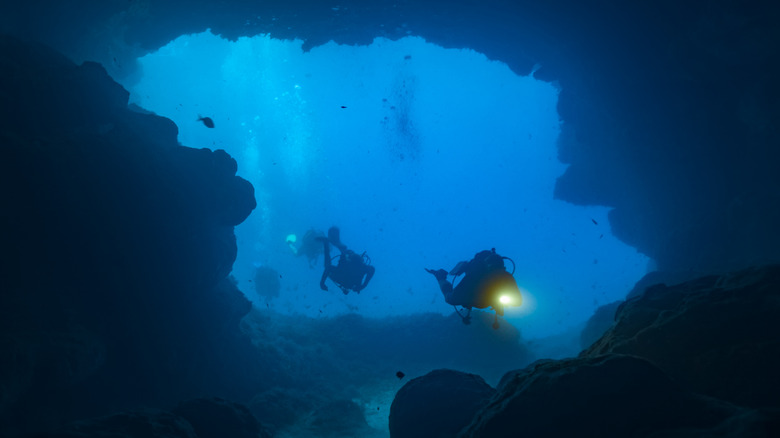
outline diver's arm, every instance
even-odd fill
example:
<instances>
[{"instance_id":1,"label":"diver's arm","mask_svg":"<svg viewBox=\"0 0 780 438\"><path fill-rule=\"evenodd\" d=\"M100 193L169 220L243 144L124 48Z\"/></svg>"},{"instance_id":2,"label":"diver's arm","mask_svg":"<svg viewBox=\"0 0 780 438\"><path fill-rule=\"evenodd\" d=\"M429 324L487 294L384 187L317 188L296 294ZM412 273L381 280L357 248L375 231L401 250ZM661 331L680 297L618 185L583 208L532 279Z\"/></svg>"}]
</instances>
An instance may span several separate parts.
<instances>
[{"instance_id":1,"label":"diver's arm","mask_svg":"<svg viewBox=\"0 0 780 438\"><path fill-rule=\"evenodd\" d=\"M326 279L327 279L330 273L331 267L330 265L326 265L320 281L320 288L325 291L329 290L328 289L327 285L325 283Z\"/></svg>"},{"instance_id":2,"label":"diver's arm","mask_svg":"<svg viewBox=\"0 0 780 438\"><path fill-rule=\"evenodd\" d=\"M369 265L370 266L365 266L365 277L362 283L356 291L357 292L358 292L366 287L373 276L375 272L375 268L374 267Z\"/></svg>"}]
</instances>

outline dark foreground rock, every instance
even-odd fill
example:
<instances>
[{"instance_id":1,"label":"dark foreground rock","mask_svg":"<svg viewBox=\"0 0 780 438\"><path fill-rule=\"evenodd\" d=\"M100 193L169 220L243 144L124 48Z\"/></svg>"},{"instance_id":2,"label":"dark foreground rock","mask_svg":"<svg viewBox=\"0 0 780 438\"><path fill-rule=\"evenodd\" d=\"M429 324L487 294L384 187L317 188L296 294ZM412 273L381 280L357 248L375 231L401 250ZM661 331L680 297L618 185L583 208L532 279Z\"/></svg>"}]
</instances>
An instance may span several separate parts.
<instances>
[{"instance_id":1,"label":"dark foreground rock","mask_svg":"<svg viewBox=\"0 0 780 438\"><path fill-rule=\"evenodd\" d=\"M128 108L128 94L96 62L79 65L44 47L0 35L0 205L0 252L0 428L4 436L44 431L75 420L103 416L143 406L162 407L203 394L218 394L246 400L262 385L253 368L256 359L248 339L240 331L239 322L251 306L228 276L237 252L233 227L243 221L256 205L252 185L236 175L237 164L226 152L184 147L178 143L176 126L170 120Z\"/></svg>"},{"instance_id":2,"label":"dark foreground rock","mask_svg":"<svg viewBox=\"0 0 780 438\"><path fill-rule=\"evenodd\" d=\"M450 437L455 435L461 428L467 424L477 411L483 407L495 392L481 377L456 371L443 369L433 371L427 375L411 380L398 391L391 406L389 424L391 437L404 438Z\"/></svg>"},{"instance_id":3,"label":"dark foreground rock","mask_svg":"<svg viewBox=\"0 0 780 438\"><path fill-rule=\"evenodd\" d=\"M420 436L463 437L669 437L744 437L767 438L780 436L780 339L780 266L771 265L718 276L711 276L670 287L656 284L618 307L615 324L597 341L577 358L538 361L524 369L507 373L499 382L496 394L467 422L462 417L473 405L471 398L458 399L442 388L431 384L422 391L399 391L393 404L397 412L413 411L421 417L401 422L407 429L393 429L394 419L391 413L391 432L394 437ZM440 400L448 400L455 405L442 410ZM444 429L455 424L465 425L462 430Z\"/></svg>"},{"instance_id":4,"label":"dark foreground rock","mask_svg":"<svg viewBox=\"0 0 780 438\"><path fill-rule=\"evenodd\" d=\"M600 357L541 362L524 370L511 373L505 378L496 395L460 436L465 437L515 437L520 435L532 437L550 436L555 437L573 436L584 437L621 437L646 436L655 431L670 429L711 427L740 411L727 403L690 393L672 382L664 373L645 360L631 356L609 355Z\"/></svg>"},{"instance_id":5,"label":"dark foreground rock","mask_svg":"<svg viewBox=\"0 0 780 438\"><path fill-rule=\"evenodd\" d=\"M146 438L150 437L161 438L199 438L195 433L191 425L183 418L169 412L151 409L145 409L129 412L121 413L94 419L76 422L64 427L57 431L39 436L51 438Z\"/></svg>"},{"instance_id":6,"label":"dark foreground rock","mask_svg":"<svg viewBox=\"0 0 780 438\"><path fill-rule=\"evenodd\" d=\"M649 288L641 295L626 302L618 312L615 326L602 338L581 355L592 356L608 353L622 353L644 357L692 390L741 405L761 408L780 407L780 337L780 266L774 265L740 271L727 275L706 277L672 287L658 285Z\"/></svg>"},{"instance_id":7,"label":"dark foreground rock","mask_svg":"<svg viewBox=\"0 0 780 438\"><path fill-rule=\"evenodd\" d=\"M598 307L592 316L587 322L580 335L580 343L581 349L586 349L603 336L606 331L614 325L615 321L615 315L617 310L624 301L617 301Z\"/></svg>"},{"instance_id":8,"label":"dark foreground rock","mask_svg":"<svg viewBox=\"0 0 780 438\"><path fill-rule=\"evenodd\" d=\"M261 426L246 406L228 400L216 398L204 398L189 400L181 403L172 410L173 413L187 420L192 426L198 438L221 438L225 437L238 438L270 438L270 434Z\"/></svg>"},{"instance_id":9,"label":"dark foreground rock","mask_svg":"<svg viewBox=\"0 0 780 438\"><path fill-rule=\"evenodd\" d=\"M235 438L270 438L271 436L257 421L245 406L234 402L218 398L203 398L184 401L170 411L151 409L140 409L87 420L74 422L53 432L41 435L50 438L218 438L226 437Z\"/></svg>"}]
</instances>

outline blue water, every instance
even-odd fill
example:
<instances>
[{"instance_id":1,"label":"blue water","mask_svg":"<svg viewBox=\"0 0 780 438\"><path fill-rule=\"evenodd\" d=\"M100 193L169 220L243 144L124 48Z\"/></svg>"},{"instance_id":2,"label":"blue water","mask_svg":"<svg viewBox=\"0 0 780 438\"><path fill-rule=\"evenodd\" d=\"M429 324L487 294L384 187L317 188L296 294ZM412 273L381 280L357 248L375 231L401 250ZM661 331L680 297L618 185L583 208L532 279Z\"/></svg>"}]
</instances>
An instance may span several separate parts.
<instances>
[{"instance_id":1,"label":"blue water","mask_svg":"<svg viewBox=\"0 0 780 438\"><path fill-rule=\"evenodd\" d=\"M256 304L283 313L325 317L352 311L370 317L428 312L451 313L434 280L423 268L449 268L491 246L517 264L515 275L525 300L521 307L507 310L507 318L527 339L549 336L580 326L599 305L623 298L646 270L648 259L611 236L606 207L578 207L552 198L555 181L566 167L557 160L556 143L560 125L556 109L558 91L553 84L515 75L506 65L469 50L444 49L411 36L396 42L378 38L369 46L340 46L332 42L303 53L300 41L280 41L264 36L228 41L208 32L181 37L139 60L143 72L136 82L123 84L131 91L131 102L173 120L179 127L179 140L185 146L227 150L238 161L239 174L253 183L259 207L236 230L239 248L233 272L242 291ZM304 257L295 257L284 240L292 233L299 238L311 227L323 230L338 224L344 242L357 252L368 251L377 273L363 293L344 295L334 286L327 292L318 289L322 262L311 268ZM257 266L269 266L281 273L281 296L268 302L257 295L252 280ZM209 129L196 119L200 116L212 117L216 128Z\"/></svg>"}]
</instances>

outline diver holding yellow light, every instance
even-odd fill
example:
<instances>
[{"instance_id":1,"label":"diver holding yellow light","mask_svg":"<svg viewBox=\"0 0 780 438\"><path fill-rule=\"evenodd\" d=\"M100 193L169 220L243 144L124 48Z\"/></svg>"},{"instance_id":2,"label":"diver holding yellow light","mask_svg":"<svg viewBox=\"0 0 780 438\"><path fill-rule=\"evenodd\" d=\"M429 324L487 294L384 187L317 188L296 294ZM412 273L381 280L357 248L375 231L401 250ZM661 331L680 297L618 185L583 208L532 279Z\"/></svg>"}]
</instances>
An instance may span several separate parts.
<instances>
[{"instance_id":1,"label":"diver holding yellow light","mask_svg":"<svg viewBox=\"0 0 780 438\"><path fill-rule=\"evenodd\" d=\"M498 329L498 316L503 316L505 307L522 305L522 298L514 276L514 263L510 258L501 256L493 249L483 250L476 254L472 260L459 262L449 273L443 269L435 270L426 268L427 272L435 276L446 302L453 306L465 324L470 324L470 314L472 308L482 309L492 307L496 313L493 328ZM512 273L508 273L503 260L509 260L513 266ZM468 310L465 316L458 310L457 305ZM455 286L455 281L460 275L464 276ZM448 275L454 276L451 282L447 279Z\"/></svg>"}]
</instances>

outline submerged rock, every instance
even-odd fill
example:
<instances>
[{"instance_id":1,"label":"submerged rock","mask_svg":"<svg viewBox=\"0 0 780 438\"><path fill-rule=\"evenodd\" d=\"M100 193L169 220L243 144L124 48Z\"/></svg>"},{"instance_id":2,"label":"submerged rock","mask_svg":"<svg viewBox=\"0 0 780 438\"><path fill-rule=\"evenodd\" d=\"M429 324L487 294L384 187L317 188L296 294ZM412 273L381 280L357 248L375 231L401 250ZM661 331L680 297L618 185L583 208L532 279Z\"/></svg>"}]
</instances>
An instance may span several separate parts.
<instances>
[{"instance_id":1,"label":"submerged rock","mask_svg":"<svg viewBox=\"0 0 780 438\"><path fill-rule=\"evenodd\" d=\"M468 408L474 406L471 397L461 397L439 390L431 377L426 376L428 385L419 390L409 385L397 393L389 423L393 436L489 437L494 438L523 436L632 437L696 437L729 436L768 438L780 435L780 380L777 376L780 359L780 267L774 265L718 276L708 276L672 287L656 284L618 307L615 325L579 357L561 360L540 360L521 370L509 372L500 381L495 394L467 422Z\"/></svg>"},{"instance_id":2,"label":"submerged rock","mask_svg":"<svg viewBox=\"0 0 780 438\"><path fill-rule=\"evenodd\" d=\"M220 393L240 400L259 387L251 345L240 331L239 322L251 305L227 278L237 254L233 227L245 219L256 205L252 184L236 175L237 163L224 151L184 147L178 143L176 126L170 120L128 108L128 93L93 62L78 65L46 47L0 35L2 116L0 120L0 191L4 214L0 215L0 247L7 263L0 264L0 401L0 430L7 435L43 432L73 421L145 406L160 407L201 394Z\"/></svg>"},{"instance_id":3,"label":"submerged rock","mask_svg":"<svg viewBox=\"0 0 780 438\"><path fill-rule=\"evenodd\" d=\"M198 438L220 438L224 437L239 438L270 438L271 434L262 427L246 406L225 399L215 398L200 398L183 402L173 409L173 413L186 419L192 426Z\"/></svg>"},{"instance_id":4,"label":"submerged rock","mask_svg":"<svg viewBox=\"0 0 780 438\"><path fill-rule=\"evenodd\" d=\"M615 324L615 315L618 308L624 301L616 301L611 303L598 307L591 318L587 322L580 335L580 344L582 349L586 349L596 341L610 328Z\"/></svg>"},{"instance_id":5,"label":"submerged rock","mask_svg":"<svg viewBox=\"0 0 780 438\"><path fill-rule=\"evenodd\" d=\"M616 325L591 347L582 353L583 358L609 353L620 353L640 356L647 359L692 390L738 404L753 407L780 407L780 339L777 335L780 331L780 266L774 265L745 270L722 276L710 276L671 287L660 285L648 288L642 295L628 301L618 310Z\"/></svg>"},{"instance_id":6,"label":"submerged rock","mask_svg":"<svg viewBox=\"0 0 780 438\"><path fill-rule=\"evenodd\" d=\"M290 426L299 421L301 417L310 413L318 405L324 402L316 392L308 392L292 388L283 388L275 387L256 395L248 404L249 409L262 423L275 430Z\"/></svg>"},{"instance_id":7,"label":"submerged rock","mask_svg":"<svg viewBox=\"0 0 780 438\"><path fill-rule=\"evenodd\" d=\"M48 438L219 438L225 437L236 438L270 438L271 436L257 421L245 406L231 401L218 398L201 398L182 402L169 412L155 409L140 409L71 423L44 435Z\"/></svg>"},{"instance_id":8,"label":"submerged rock","mask_svg":"<svg viewBox=\"0 0 780 438\"><path fill-rule=\"evenodd\" d=\"M367 423L362 409L358 404L351 400L337 400L324 404L314 411L311 417L307 423L310 432L309 436L316 436L324 438L362 438L374 434Z\"/></svg>"},{"instance_id":9,"label":"submerged rock","mask_svg":"<svg viewBox=\"0 0 780 438\"><path fill-rule=\"evenodd\" d=\"M487 402L495 392L481 377L453 370L441 369L411 380L398 391L391 405L389 421L390 435L394 438L454 437Z\"/></svg>"},{"instance_id":10,"label":"submerged rock","mask_svg":"<svg viewBox=\"0 0 780 438\"><path fill-rule=\"evenodd\" d=\"M498 392L459 437L489 437L493 438L525 436L534 437L628 437L645 436L654 431L687 427L709 427L717 424L737 412L738 408L723 402L688 392L674 383L660 370L647 361L636 357L621 355L604 356L540 362L523 370L512 372L502 380Z\"/></svg>"},{"instance_id":11,"label":"submerged rock","mask_svg":"<svg viewBox=\"0 0 780 438\"><path fill-rule=\"evenodd\" d=\"M120 413L104 417L72 423L54 432L44 435L48 438L147 438L151 437L160 438L202 438L195 433L189 422L183 418L172 413L153 409L145 409Z\"/></svg>"}]
</instances>

